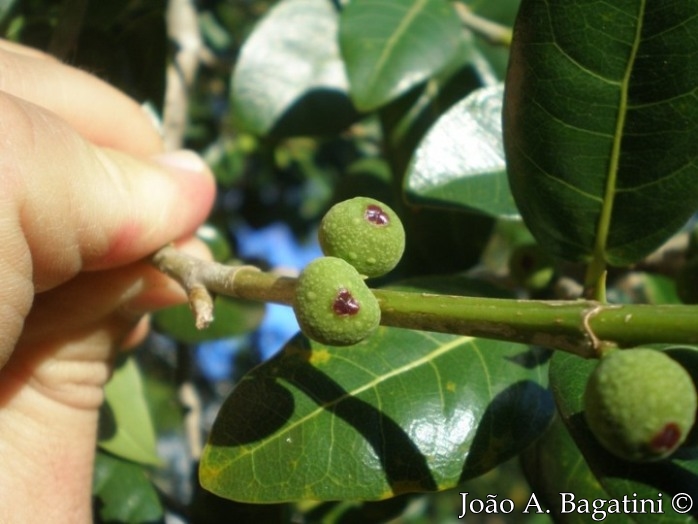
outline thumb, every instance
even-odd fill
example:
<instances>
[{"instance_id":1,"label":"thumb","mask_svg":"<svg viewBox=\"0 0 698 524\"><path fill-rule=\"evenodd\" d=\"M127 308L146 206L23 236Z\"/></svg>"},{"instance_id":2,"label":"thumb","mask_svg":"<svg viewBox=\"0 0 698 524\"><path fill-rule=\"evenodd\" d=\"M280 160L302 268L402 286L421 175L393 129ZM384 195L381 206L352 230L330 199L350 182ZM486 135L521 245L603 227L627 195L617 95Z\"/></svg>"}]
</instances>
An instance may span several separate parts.
<instances>
[{"instance_id":1,"label":"thumb","mask_svg":"<svg viewBox=\"0 0 698 524\"><path fill-rule=\"evenodd\" d=\"M35 292L46 290L61 284L83 270L106 269L123 265L146 256L170 241L190 235L207 216L213 201L215 186L210 172L201 159L192 152L177 152L149 159L139 158L116 151L94 146L56 115L23 100L0 94L0 136L12 136L11 140L0 140L0 165L4 187L0 195L0 222L10 240L0 247L0 258L15 264L13 270L30 273Z\"/></svg>"}]
</instances>

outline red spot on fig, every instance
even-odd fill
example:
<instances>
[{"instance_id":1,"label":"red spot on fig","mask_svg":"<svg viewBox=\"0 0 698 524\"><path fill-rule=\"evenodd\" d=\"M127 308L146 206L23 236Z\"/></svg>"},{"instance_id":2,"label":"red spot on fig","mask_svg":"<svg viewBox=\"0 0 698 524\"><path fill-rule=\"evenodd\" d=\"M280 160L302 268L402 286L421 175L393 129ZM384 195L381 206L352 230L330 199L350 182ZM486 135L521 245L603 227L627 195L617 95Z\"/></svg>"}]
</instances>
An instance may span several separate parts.
<instances>
[{"instance_id":1,"label":"red spot on fig","mask_svg":"<svg viewBox=\"0 0 698 524\"><path fill-rule=\"evenodd\" d=\"M673 423L668 423L661 431L656 434L650 443L650 448L654 451L659 453L671 450L677 445L681 437L681 431L677 424Z\"/></svg>"},{"instance_id":2,"label":"red spot on fig","mask_svg":"<svg viewBox=\"0 0 698 524\"><path fill-rule=\"evenodd\" d=\"M339 291L333 303L333 311L338 315L354 315L358 313L360 309L360 305L347 289L342 288Z\"/></svg>"},{"instance_id":3,"label":"red spot on fig","mask_svg":"<svg viewBox=\"0 0 698 524\"><path fill-rule=\"evenodd\" d=\"M383 226L388 224L390 220L388 215L384 212L382 208L374 204L367 205L364 215L367 221L375 225L379 226Z\"/></svg>"}]
</instances>

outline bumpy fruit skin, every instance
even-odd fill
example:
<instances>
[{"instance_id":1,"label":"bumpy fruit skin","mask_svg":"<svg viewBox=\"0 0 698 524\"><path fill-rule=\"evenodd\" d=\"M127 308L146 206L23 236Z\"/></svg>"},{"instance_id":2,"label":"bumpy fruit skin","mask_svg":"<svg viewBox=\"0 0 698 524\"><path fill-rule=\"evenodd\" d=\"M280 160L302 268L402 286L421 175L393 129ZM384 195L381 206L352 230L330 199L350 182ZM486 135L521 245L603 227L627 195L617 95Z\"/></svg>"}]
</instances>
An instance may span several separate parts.
<instances>
[{"instance_id":1,"label":"bumpy fruit skin","mask_svg":"<svg viewBox=\"0 0 698 524\"><path fill-rule=\"evenodd\" d=\"M585 417L590 428L599 441L613 454L630 461L649 461L665 458L675 451L685 440L695 421L697 404L695 387L689 374L680 364L662 352L645 348L627 350L616 350L603 357L589 379L584 395Z\"/></svg>"},{"instance_id":2,"label":"bumpy fruit skin","mask_svg":"<svg viewBox=\"0 0 698 524\"><path fill-rule=\"evenodd\" d=\"M308 338L327 345L344 346L356 344L371 334L379 325L381 313L377 300L355 268L345 261L335 257L321 257L309 263L300 274L296 287L293 308L302 331Z\"/></svg>"},{"instance_id":3,"label":"bumpy fruit skin","mask_svg":"<svg viewBox=\"0 0 698 524\"><path fill-rule=\"evenodd\" d=\"M379 201L365 197L356 197L336 204L328 211L321 222L319 232L319 241L324 254L344 259L356 268L360 274L372 277L384 275L394 268L401 259L405 246L405 232L399 217L391 208Z\"/></svg>"}]
</instances>

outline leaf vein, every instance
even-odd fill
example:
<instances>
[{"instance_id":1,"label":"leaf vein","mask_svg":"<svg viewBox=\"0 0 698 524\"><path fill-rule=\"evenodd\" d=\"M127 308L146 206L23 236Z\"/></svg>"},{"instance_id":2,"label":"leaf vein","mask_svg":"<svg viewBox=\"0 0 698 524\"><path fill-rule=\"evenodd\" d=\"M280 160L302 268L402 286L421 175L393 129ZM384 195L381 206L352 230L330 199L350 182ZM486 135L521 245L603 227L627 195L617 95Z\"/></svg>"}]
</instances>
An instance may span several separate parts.
<instances>
[{"instance_id":1,"label":"leaf vein","mask_svg":"<svg viewBox=\"0 0 698 524\"><path fill-rule=\"evenodd\" d=\"M475 340L475 337L456 337L456 338L440 346L421 357L409 363L394 369L390 372L376 377L372 380L334 399L330 402L322 404L304 416L289 424L280 429L278 433L273 437L264 440L253 446L249 446L247 452L239 455L232 460L228 465L231 466L240 460L246 455L250 454L254 457L254 452L261 449L267 445L277 441L287 433L317 416L330 407L338 404L347 398L351 398L375 387L379 384L405 372L431 362L433 359L451 351L459 346Z\"/></svg>"}]
</instances>

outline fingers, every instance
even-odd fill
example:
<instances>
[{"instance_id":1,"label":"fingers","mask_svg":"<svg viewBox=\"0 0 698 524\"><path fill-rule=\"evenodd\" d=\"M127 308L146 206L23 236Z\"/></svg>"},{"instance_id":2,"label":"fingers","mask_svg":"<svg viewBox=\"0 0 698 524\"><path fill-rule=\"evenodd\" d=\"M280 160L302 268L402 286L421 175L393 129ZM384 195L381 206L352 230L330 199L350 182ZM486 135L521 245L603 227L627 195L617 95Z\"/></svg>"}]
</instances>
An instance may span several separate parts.
<instances>
[{"instance_id":1,"label":"fingers","mask_svg":"<svg viewBox=\"0 0 698 524\"><path fill-rule=\"evenodd\" d=\"M88 140L99 145L138 155L150 155L162 150L161 138L151 120L137 103L113 87L95 77L75 68L63 64L46 54L20 45L0 40L0 90L43 107L55 113L72 126Z\"/></svg>"},{"instance_id":2,"label":"fingers","mask_svg":"<svg viewBox=\"0 0 698 524\"><path fill-rule=\"evenodd\" d=\"M122 340L146 313L187 301L185 293L175 281L161 273L144 260L132 264L111 270L82 273L65 284L53 290L37 295L31 311L25 322L25 329L17 346L28 349L48 340L53 345L60 345L64 337L79 338L80 334L92 330L100 329L107 324L117 340ZM210 259L210 253L204 243L191 238L177 248L203 260ZM106 355L96 356L94 347L87 347L83 358L106 358Z\"/></svg>"},{"instance_id":3,"label":"fingers","mask_svg":"<svg viewBox=\"0 0 698 524\"><path fill-rule=\"evenodd\" d=\"M172 240L188 236L206 219L212 205L215 188L211 173L199 157L192 153L182 152L145 160L109 149L98 148L86 141L67 124L53 114L26 102L0 93L0 137L0 166L2 182L0 188L0 234L15 250L10 252L0 245L0 255L18 258L16 266L31 270L35 291L42 291L59 285L83 270L104 269L124 265L146 256ZM31 257L31 267L27 268L27 260L15 248L25 241Z\"/></svg>"},{"instance_id":4,"label":"fingers","mask_svg":"<svg viewBox=\"0 0 698 524\"><path fill-rule=\"evenodd\" d=\"M10 378L18 383L31 380L33 388L46 397L81 410L98 408L102 400L102 389L109 376L109 366L119 349L125 349L141 341L149 329L146 312L182 302L187 298L177 284L143 260L130 265L107 271L82 273L64 285L37 296L11 360L0 372L5 387L0 388L0 405L3 400L3 392L9 398L15 393L6 387ZM208 250L200 241L191 240L178 247L199 258L210 258Z\"/></svg>"}]
</instances>

